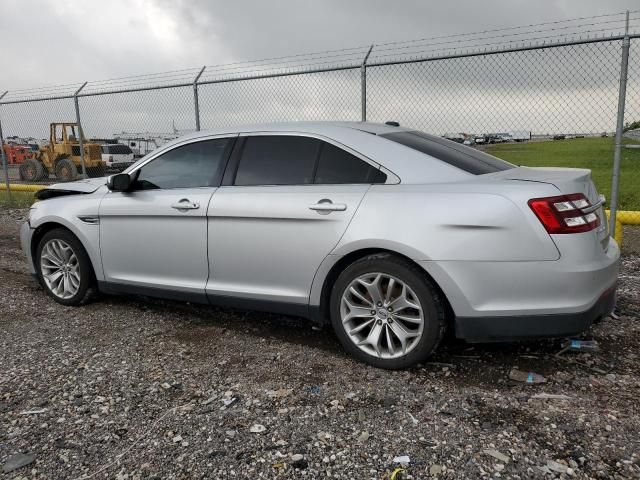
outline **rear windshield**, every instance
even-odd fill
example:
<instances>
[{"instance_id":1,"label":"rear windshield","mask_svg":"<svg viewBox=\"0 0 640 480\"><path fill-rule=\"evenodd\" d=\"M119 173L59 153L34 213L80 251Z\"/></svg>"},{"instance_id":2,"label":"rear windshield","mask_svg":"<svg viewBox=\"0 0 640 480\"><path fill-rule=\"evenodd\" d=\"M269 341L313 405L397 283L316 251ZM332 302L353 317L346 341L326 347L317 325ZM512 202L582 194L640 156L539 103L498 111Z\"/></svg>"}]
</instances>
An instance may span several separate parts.
<instances>
[{"instance_id":1,"label":"rear windshield","mask_svg":"<svg viewBox=\"0 0 640 480\"><path fill-rule=\"evenodd\" d=\"M430 135L417 131L403 131L379 135L382 137L401 144L431 156L462 170L472 174L479 175L511 169L514 165L478 150L446 139Z\"/></svg>"},{"instance_id":2,"label":"rear windshield","mask_svg":"<svg viewBox=\"0 0 640 480\"><path fill-rule=\"evenodd\" d=\"M128 154L132 153L131 149L128 146L119 144L120 145L107 145L103 146L103 150L105 153L116 154Z\"/></svg>"}]
</instances>

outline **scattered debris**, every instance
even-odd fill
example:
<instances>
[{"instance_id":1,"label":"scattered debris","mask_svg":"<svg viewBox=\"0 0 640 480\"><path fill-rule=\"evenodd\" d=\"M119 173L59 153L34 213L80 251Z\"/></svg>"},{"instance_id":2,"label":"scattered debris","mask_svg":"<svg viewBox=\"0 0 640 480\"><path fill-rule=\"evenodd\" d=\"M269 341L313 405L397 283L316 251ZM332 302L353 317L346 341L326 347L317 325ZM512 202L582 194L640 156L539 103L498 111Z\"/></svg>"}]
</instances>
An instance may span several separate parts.
<instances>
[{"instance_id":1,"label":"scattered debris","mask_svg":"<svg viewBox=\"0 0 640 480\"><path fill-rule=\"evenodd\" d=\"M569 467L566 465L552 460L548 460L550 461L547 461L546 467L553 472L560 473L566 473Z\"/></svg>"},{"instance_id":2,"label":"scattered debris","mask_svg":"<svg viewBox=\"0 0 640 480\"><path fill-rule=\"evenodd\" d=\"M37 457L33 454L25 454L19 453L14 455L9 456L6 460L3 467L3 473L9 473L28 465L34 462Z\"/></svg>"},{"instance_id":3,"label":"scattered debris","mask_svg":"<svg viewBox=\"0 0 640 480\"><path fill-rule=\"evenodd\" d=\"M406 465L410 463L410 457L407 455L403 455L401 456L397 456L393 458L393 463L401 464Z\"/></svg>"},{"instance_id":4,"label":"scattered debris","mask_svg":"<svg viewBox=\"0 0 640 480\"><path fill-rule=\"evenodd\" d=\"M482 451L485 454L491 456L496 459L504 463L508 463L511 459L506 455L494 449L486 449Z\"/></svg>"},{"instance_id":5,"label":"scattered debris","mask_svg":"<svg viewBox=\"0 0 640 480\"><path fill-rule=\"evenodd\" d=\"M554 355L557 357L568 351L583 352L595 352L599 351L599 345L597 341L593 340L570 339L564 343L562 349Z\"/></svg>"},{"instance_id":6,"label":"scattered debris","mask_svg":"<svg viewBox=\"0 0 640 480\"><path fill-rule=\"evenodd\" d=\"M282 389L275 390L271 390L267 391L267 396L273 399L281 399L286 397L290 395L293 391L293 389L289 389L281 388Z\"/></svg>"},{"instance_id":7,"label":"scattered debris","mask_svg":"<svg viewBox=\"0 0 640 480\"><path fill-rule=\"evenodd\" d=\"M253 433L262 433L266 431L266 427L260 424L255 424L250 427L250 432Z\"/></svg>"},{"instance_id":8,"label":"scattered debris","mask_svg":"<svg viewBox=\"0 0 640 480\"><path fill-rule=\"evenodd\" d=\"M24 411L23 411L18 414L23 415L34 415L41 414L47 412L47 409L45 408L41 409Z\"/></svg>"},{"instance_id":9,"label":"scattered debris","mask_svg":"<svg viewBox=\"0 0 640 480\"><path fill-rule=\"evenodd\" d=\"M301 469L305 469L309 466L307 461L302 454L294 454L291 458L291 467Z\"/></svg>"},{"instance_id":10,"label":"scattered debris","mask_svg":"<svg viewBox=\"0 0 640 480\"><path fill-rule=\"evenodd\" d=\"M522 383L531 384L536 384L545 383L546 379L542 375L532 372L527 372L512 368L509 374L509 378L514 381Z\"/></svg>"},{"instance_id":11,"label":"scattered debris","mask_svg":"<svg viewBox=\"0 0 640 480\"><path fill-rule=\"evenodd\" d=\"M540 394L536 394L531 397L533 399L547 399L566 400L571 400L574 398L563 394L558 394L538 393Z\"/></svg>"},{"instance_id":12,"label":"scattered debris","mask_svg":"<svg viewBox=\"0 0 640 480\"><path fill-rule=\"evenodd\" d=\"M443 468L442 466L437 464L432 464L429 469L429 473L431 476L435 476L439 475L443 472Z\"/></svg>"},{"instance_id":13,"label":"scattered debris","mask_svg":"<svg viewBox=\"0 0 640 480\"><path fill-rule=\"evenodd\" d=\"M399 467L395 469L394 469L389 478L389 480L402 480L402 473L406 471L404 470L406 469Z\"/></svg>"}]
</instances>

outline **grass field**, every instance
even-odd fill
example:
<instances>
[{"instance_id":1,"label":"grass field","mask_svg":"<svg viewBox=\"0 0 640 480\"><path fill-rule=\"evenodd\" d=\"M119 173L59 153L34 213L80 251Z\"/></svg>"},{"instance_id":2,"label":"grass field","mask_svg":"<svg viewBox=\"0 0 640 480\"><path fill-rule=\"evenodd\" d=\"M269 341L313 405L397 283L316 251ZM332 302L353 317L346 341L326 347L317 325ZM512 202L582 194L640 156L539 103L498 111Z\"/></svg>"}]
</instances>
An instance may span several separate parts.
<instances>
[{"instance_id":1,"label":"grass field","mask_svg":"<svg viewBox=\"0 0 640 480\"><path fill-rule=\"evenodd\" d=\"M488 146L486 151L491 154L515 164L534 167L541 166L549 166L583 168L589 168L592 172L592 177L599 192L603 194L610 200L612 166L613 162L614 138L577 138L555 141L537 141L522 143L501 144ZM622 154L619 198L619 210L640 210L640 149L630 149L622 148Z\"/></svg>"},{"instance_id":2,"label":"grass field","mask_svg":"<svg viewBox=\"0 0 640 480\"><path fill-rule=\"evenodd\" d=\"M35 201L34 192L11 192L11 198L5 190L0 190L0 208L21 208L28 207Z\"/></svg>"}]
</instances>

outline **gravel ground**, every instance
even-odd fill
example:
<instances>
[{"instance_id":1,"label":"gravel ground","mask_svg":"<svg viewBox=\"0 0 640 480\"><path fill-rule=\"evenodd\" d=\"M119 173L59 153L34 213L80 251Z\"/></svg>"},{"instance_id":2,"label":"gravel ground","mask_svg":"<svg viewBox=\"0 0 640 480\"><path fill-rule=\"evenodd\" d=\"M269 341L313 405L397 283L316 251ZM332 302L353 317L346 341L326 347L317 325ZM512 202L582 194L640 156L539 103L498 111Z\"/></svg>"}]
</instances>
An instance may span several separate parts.
<instances>
[{"instance_id":1,"label":"gravel ground","mask_svg":"<svg viewBox=\"0 0 640 480\"><path fill-rule=\"evenodd\" d=\"M26 212L22 210L0 211L0 464L7 471L16 460L32 463L7 473L0 473L0 478L321 478L390 479L395 469L405 466L394 478L640 478L640 256L624 257L618 319L606 319L590 332L601 346L597 353L567 352L556 358L562 341L474 346L448 339L431 363L408 371L388 372L361 365L343 353L331 331L314 329L305 321L274 315L219 309L140 298L105 297L82 308L66 308L51 301L27 272L18 244L18 227ZM543 375L547 382L530 386L508 379L513 367ZM394 463L394 457L408 456L409 463Z\"/></svg>"}]
</instances>

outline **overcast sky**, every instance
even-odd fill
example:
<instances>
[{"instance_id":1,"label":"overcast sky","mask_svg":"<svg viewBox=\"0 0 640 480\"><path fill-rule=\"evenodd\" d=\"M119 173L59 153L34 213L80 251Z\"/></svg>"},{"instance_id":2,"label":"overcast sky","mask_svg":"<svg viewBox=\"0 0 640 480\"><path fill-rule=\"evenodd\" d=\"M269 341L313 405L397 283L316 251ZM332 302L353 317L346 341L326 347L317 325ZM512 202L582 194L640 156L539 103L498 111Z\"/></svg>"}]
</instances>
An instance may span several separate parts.
<instances>
[{"instance_id":1,"label":"overcast sky","mask_svg":"<svg viewBox=\"0 0 640 480\"><path fill-rule=\"evenodd\" d=\"M4 100L22 99L20 89L161 72L205 65L212 65L439 36L459 34L616 13L640 8L637 0L485 0L481 1L373 0L223 0L0 0L0 50L4 55L0 76L0 90L14 90ZM620 59L620 41L551 49L368 69L368 119L374 121L395 120L433 133L462 132L531 131L535 133L598 133L615 129ZM202 128L267 121L310 120L360 120L360 72L355 70L199 86ZM143 92L82 97L80 101L84 130L93 136L108 136L123 132L170 132L174 124L181 132L195 129L192 88L186 87ZM5 135L46 137L49 122L74 119L73 101L65 100L4 105L1 112ZM640 116L640 41L635 41L631 53L627 118ZM544 26L547 41L566 34L565 24ZM588 27L590 20L581 20L582 29L609 27L611 17L596 19L597 26ZM384 54L384 46L376 47L372 59ZM632 25L638 28L640 13L634 13ZM196 69L179 81L191 81ZM73 93L73 85L55 94ZM89 84L84 92L105 87ZM203 78L210 79L215 69L209 68ZM430 39L422 49L439 44Z\"/></svg>"},{"instance_id":2,"label":"overcast sky","mask_svg":"<svg viewBox=\"0 0 640 480\"><path fill-rule=\"evenodd\" d=\"M453 34L617 12L640 7L637 0L503 0L463 1L449 0L442 2L419 0L222 0L0 0L0 47L5 56L0 74L0 89L5 90L162 71L180 68L302 53L438 35Z\"/></svg>"}]
</instances>

